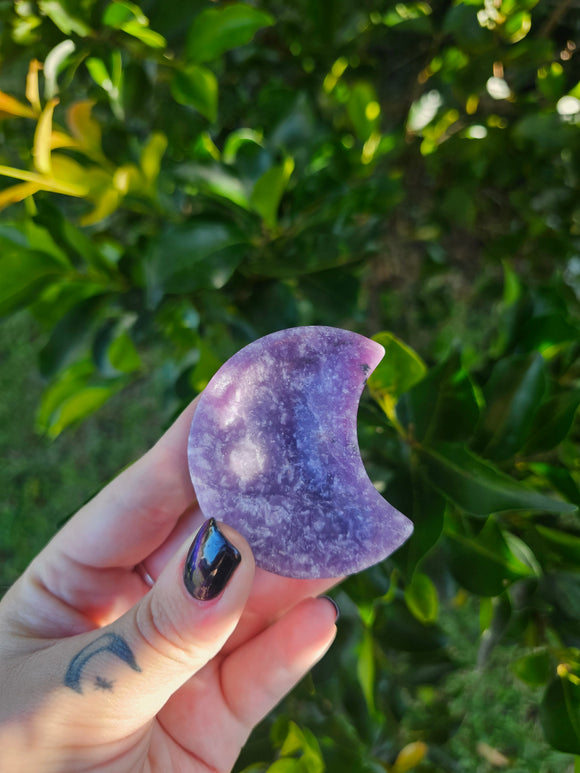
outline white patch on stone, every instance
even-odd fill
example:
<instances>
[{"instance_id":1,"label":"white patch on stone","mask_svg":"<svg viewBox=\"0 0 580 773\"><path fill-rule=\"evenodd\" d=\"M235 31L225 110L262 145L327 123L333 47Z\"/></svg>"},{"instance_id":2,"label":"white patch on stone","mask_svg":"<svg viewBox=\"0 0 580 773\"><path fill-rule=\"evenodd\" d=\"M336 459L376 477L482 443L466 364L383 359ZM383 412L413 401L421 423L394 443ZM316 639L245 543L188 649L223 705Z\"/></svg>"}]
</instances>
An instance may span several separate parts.
<instances>
[{"instance_id":1,"label":"white patch on stone","mask_svg":"<svg viewBox=\"0 0 580 773\"><path fill-rule=\"evenodd\" d=\"M246 437L236 444L232 449L229 456L229 468L244 484L249 482L258 475L265 469L266 461L265 455L260 447L248 437Z\"/></svg>"}]
</instances>

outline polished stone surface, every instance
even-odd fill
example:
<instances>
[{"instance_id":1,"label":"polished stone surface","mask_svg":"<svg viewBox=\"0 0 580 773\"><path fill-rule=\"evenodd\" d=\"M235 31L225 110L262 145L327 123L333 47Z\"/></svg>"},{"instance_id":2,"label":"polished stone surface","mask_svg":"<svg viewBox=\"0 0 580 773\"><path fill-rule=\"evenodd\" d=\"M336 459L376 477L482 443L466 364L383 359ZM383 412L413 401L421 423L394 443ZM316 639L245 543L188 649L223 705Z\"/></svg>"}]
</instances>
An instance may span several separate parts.
<instances>
[{"instance_id":1,"label":"polished stone surface","mask_svg":"<svg viewBox=\"0 0 580 773\"><path fill-rule=\"evenodd\" d=\"M377 492L365 471L359 451L357 435L357 408L367 378L385 354L382 346L358 334L336 328L313 326L287 329L267 336L245 347L224 364L201 395L193 420L188 443L189 468L203 515L230 524L246 537L254 552L258 566L281 575L302 578L337 577L355 573L387 557L411 535L412 524Z\"/></svg>"}]
</instances>

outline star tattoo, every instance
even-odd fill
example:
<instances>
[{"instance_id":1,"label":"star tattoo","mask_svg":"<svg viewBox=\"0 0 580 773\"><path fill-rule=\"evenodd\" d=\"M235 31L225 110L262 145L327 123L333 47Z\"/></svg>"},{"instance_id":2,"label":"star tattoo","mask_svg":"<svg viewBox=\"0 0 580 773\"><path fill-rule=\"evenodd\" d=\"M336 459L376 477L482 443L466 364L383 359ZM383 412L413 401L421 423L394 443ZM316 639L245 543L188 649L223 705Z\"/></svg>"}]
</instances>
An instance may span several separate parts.
<instances>
[{"instance_id":1,"label":"star tattoo","mask_svg":"<svg viewBox=\"0 0 580 773\"><path fill-rule=\"evenodd\" d=\"M104 690L108 691L112 691L113 686L114 682L106 679L100 676L96 676L94 683L96 689Z\"/></svg>"}]
</instances>

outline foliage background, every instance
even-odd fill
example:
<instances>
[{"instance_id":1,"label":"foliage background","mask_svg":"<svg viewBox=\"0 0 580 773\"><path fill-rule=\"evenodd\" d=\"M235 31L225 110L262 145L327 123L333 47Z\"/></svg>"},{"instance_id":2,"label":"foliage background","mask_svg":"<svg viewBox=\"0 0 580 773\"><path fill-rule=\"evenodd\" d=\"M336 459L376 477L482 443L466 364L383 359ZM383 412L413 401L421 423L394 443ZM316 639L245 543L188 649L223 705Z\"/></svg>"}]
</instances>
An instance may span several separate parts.
<instances>
[{"instance_id":1,"label":"foliage background","mask_svg":"<svg viewBox=\"0 0 580 773\"><path fill-rule=\"evenodd\" d=\"M230 354L260 335L293 325L330 324L377 336L389 355L371 379L359 413L360 442L367 469L382 493L415 521L415 536L391 560L345 582L336 595L343 611L338 642L327 659L254 734L237 767L254 771L486 771L501 768L548 773L573 770L580 747L580 553L578 456L580 243L580 94L576 46L580 25L575 0L512 0L402 3L341 0L248 3L19 0L0 4L0 207L0 330L4 501L0 506L1 583L7 586L68 514L148 445Z\"/></svg>"}]
</instances>

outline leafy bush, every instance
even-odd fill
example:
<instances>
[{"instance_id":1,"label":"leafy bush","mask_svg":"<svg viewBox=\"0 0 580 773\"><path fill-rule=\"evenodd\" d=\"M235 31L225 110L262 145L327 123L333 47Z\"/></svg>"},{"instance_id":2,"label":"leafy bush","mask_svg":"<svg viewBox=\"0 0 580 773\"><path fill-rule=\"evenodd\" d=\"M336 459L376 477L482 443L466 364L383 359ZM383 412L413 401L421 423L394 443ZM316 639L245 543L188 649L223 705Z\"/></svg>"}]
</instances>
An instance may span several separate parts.
<instances>
[{"instance_id":1,"label":"leafy bush","mask_svg":"<svg viewBox=\"0 0 580 773\"><path fill-rule=\"evenodd\" d=\"M227 356L260 335L298 324L331 324L377 336L389 355L372 377L360 414L360 441L367 468L382 494L415 521L415 535L391 560L342 585L342 642L317 673L316 695L295 695L300 727L280 717L271 734L280 758L268 769L273 749L257 740L240 763L255 771L454 770L449 750L459 721L445 703L446 678L459 668L442 623L451 602L479 605L479 665L482 669L499 641L514 643L512 671L532 689L544 688L538 711L548 743L563 753L580 754L580 562L578 430L579 381L580 211L578 194L580 90L573 67L580 22L567 4L524 0L395 3L339 0L244 3L37 0L0 6L2 44L0 189L0 315L28 307L47 333L39 364L47 385L36 416L37 430L53 438L87 417L130 383L154 376L162 385L167 418L197 394Z\"/></svg>"}]
</instances>

